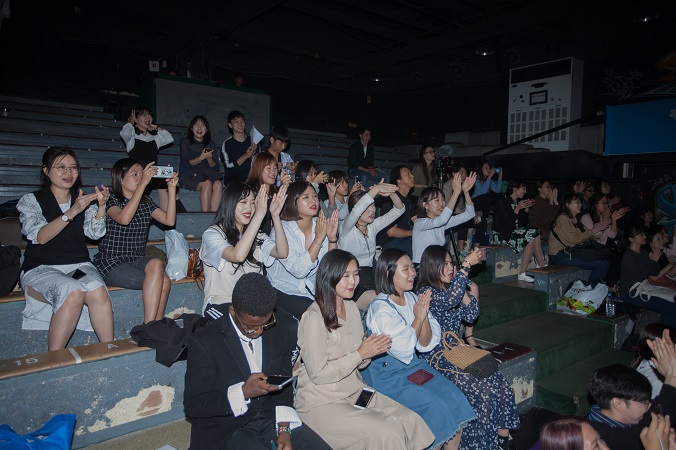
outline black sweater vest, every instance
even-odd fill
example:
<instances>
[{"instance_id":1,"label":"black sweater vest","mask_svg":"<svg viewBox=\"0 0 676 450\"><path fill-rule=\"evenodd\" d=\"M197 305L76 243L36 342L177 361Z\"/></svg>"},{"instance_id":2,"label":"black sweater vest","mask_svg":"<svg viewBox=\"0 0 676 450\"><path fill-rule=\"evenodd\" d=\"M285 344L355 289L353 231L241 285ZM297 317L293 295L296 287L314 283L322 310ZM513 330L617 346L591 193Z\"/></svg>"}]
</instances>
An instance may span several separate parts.
<instances>
[{"instance_id":1,"label":"black sweater vest","mask_svg":"<svg viewBox=\"0 0 676 450\"><path fill-rule=\"evenodd\" d=\"M86 243L84 229L85 212L82 212L75 217L58 235L45 244L34 244L29 241L25 250L22 270L26 272L41 265L59 265L80 263L90 261ZM49 187L33 193L37 200L48 223L64 215L55 197ZM76 199L76 194L71 194L71 206Z\"/></svg>"}]
</instances>

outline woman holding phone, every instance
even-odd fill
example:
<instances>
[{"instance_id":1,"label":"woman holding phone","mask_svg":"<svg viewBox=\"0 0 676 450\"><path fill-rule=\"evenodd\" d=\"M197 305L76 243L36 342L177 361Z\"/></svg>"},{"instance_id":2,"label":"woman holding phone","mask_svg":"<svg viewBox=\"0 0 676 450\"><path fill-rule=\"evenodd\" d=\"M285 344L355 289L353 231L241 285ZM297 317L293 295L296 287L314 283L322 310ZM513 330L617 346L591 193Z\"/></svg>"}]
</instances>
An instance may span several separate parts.
<instances>
[{"instance_id":1,"label":"woman holding phone","mask_svg":"<svg viewBox=\"0 0 676 450\"><path fill-rule=\"evenodd\" d=\"M214 157L215 142L211 138L211 132L208 120L204 117L198 115L191 120L188 127L187 137L182 139L180 143L180 171L179 182L181 186L189 190L200 192L200 204L202 212L214 212L218 209L223 192L222 177L219 171L218 158Z\"/></svg>"},{"instance_id":2,"label":"woman holding phone","mask_svg":"<svg viewBox=\"0 0 676 450\"><path fill-rule=\"evenodd\" d=\"M124 142L128 153L128 157L137 160L144 167L150 163L159 164L158 153L161 148L173 143L174 139L170 133L153 123L153 117L150 109L144 106L138 106L132 110L128 119L128 123L123 126L120 135ZM158 190L159 206L166 211L168 199L168 192L163 180L155 180L150 185L151 188Z\"/></svg>"},{"instance_id":3,"label":"woman holding phone","mask_svg":"<svg viewBox=\"0 0 676 450\"><path fill-rule=\"evenodd\" d=\"M359 265L355 257L346 251L336 249L328 252L321 261L317 273L315 301L303 315L298 328L298 343L301 348L302 361L295 400L295 406L303 422L308 425L316 432L334 449L370 450L409 449L426 449L434 440L433 434L419 415L379 392L374 392L364 382L358 370L368 365L372 357L387 352L392 340L389 336L372 334L365 339L359 311L354 302L350 301L359 282Z\"/></svg>"},{"instance_id":4,"label":"woman holding phone","mask_svg":"<svg viewBox=\"0 0 676 450\"><path fill-rule=\"evenodd\" d=\"M435 440L431 448L443 446L444 450L458 449L464 425L477 417L462 392L444 376L429 366L425 360L417 356L418 352L429 352L440 343L441 331L439 324L430 312L431 290L417 296L412 291L416 274L412 261L403 250L391 248L383 251L375 266L375 284L379 293L369 306L365 321L371 333L390 335L392 341L386 355L374 358L365 371L366 381L377 390L421 415L434 434Z\"/></svg>"},{"instance_id":5,"label":"woman holding phone","mask_svg":"<svg viewBox=\"0 0 676 450\"><path fill-rule=\"evenodd\" d=\"M106 232L105 207L109 192L105 186L94 188L94 193L86 194L80 189L80 167L73 150L51 147L43 154L41 176L43 189L23 196L17 204L23 233L27 240L20 281L26 296L26 304L23 314L23 329L34 330L48 330L48 350L64 349L76 328L87 331L95 330L100 342L113 341L113 316L110 298L104 282L89 258L85 237L96 240L101 238Z\"/></svg>"},{"instance_id":6,"label":"woman holding phone","mask_svg":"<svg viewBox=\"0 0 676 450\"><path fill-rule=\"evenodd\" d=\"M108 285L141 290L144 308L144 323L163 318L172 282L165 273L161 259L144 256L151 219L168 226L174 226L176 218L176 188L178 181L178 173L164 180L168 188L168 208L164 210L153 202L144 192L146 187L156 174L158 169L149 162L144 169L139 162L129 157L116 162L112 169L112 194L107 205L107 233L99 243L99 251L94 258L94 263Z\"/></svg>"}]
</instances>

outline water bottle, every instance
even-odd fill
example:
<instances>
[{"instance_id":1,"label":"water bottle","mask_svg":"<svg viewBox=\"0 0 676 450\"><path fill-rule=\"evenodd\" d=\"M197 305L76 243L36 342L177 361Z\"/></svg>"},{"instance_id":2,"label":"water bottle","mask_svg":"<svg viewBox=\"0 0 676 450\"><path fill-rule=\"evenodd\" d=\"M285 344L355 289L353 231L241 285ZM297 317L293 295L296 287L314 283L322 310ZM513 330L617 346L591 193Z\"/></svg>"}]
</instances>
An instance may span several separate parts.
<instances>
[{"instance_id":1,"label":"water bottle","mask_svg":"<svg viewBox=\"0 0 676 450\"><path fill-rule=\"evenodd\" d=\"M2 117L8 117L8 112L7 108L3 108L2 113Z\"/></svg>"},{"instance_id":2,"label":"water bottle","mask_svg":"<svg viewBox=\"0 0 676 450\"><path fill-rule=\"evenodd\" d=\"M606 316L610 318L614 317L615 313L615 308L614 299L612 291L609 291L606 297L605 304L605 308Z\"/></svg>"}]
</instances>

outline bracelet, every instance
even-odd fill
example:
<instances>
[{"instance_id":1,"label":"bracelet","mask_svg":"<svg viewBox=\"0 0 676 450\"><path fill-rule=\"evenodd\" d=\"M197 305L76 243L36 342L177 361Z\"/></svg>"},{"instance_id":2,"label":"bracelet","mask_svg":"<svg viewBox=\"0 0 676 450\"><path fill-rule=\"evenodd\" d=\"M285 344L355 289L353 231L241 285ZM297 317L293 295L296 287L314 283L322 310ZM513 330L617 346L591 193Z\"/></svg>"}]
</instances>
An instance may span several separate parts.
<instances>
[{"instance_id":1,"label":"bracelet","mask_svg":"<svg viewBox=\"0 0 676 450\"><path fill-rule=\"evenodd\" d=\"M97 215L95 215L95 219L100 220L104 219L106 217L105 213L104 215L100 217Z\"/></svg>"},{"instance_id":2,"label":"bracelet","mask_svg":"<svg viewBox=\"0 0 676 450\"><path fill-rule=\"evenodd\" d=\"M314 244L321 248L321 244L319 244L315 241L313 240L311 244L311 245Z\"/></svg>"},{"instance_id":3,"label":"bracelet","mask_svg":"<svg viewBox=\"0 0 676 450\"><path fill-rule=\"evenodd\" d=\"M290 426L288 426L278 425L277 430L277 435L279 436L280 434L285 432L290 434L291 433Z\"/></svg>"},{"instance_id":4,"label":"bracelet","mask_svg":"<svg viewBox=\"0 0 676 450\"><path fill-rule=\"evenodd\" d=\"M330 238L328 242L331 244L334 244L338 242L337 238L336 240L330 240Z\"/></svg>"}]
</instances>

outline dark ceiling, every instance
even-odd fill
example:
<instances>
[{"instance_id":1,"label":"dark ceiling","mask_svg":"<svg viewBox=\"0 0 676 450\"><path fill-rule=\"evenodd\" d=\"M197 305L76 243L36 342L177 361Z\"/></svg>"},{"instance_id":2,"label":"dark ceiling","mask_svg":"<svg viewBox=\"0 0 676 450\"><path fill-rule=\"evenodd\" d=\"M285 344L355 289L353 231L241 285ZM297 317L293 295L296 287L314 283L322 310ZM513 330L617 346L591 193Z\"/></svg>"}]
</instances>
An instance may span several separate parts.
<instances>
[{"instance_id":1,"label":"dark ceiling","mask_svg":"<svg viewBox=\"0 0 676 450\"><path fill-rule=\"evenodd\" d=\"M30 10L31 25L60 39L112 46L119 52L144 60L159 59L182 74L189 62L194 76L213 79L238 71L255 78L276 77L354 92L374 94L429 91L454 86L480 85L506 79L510 68L572 56L588 61L676 43L676 1L604 1L450 0L340 0L198 1L192 2L59 0L50 2L33 2L40 7ZM32 2L13 2L12 8L19 10ZM483 49L494 53L479 57L476 52ZM640 21L643 16L656 18L645 23ZM371 81L376 76L383 81Z\"/></svg>"}]
</instances>

